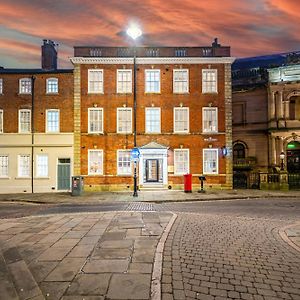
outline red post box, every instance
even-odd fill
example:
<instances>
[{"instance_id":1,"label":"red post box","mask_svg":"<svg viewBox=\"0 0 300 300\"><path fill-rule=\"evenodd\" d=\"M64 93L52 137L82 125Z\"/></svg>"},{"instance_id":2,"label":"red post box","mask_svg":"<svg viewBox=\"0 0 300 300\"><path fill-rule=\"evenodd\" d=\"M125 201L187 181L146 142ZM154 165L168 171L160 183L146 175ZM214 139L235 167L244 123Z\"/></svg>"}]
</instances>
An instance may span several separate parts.
<instances>
[{"instance_id":1,"label":"red post box","mask_svg":"<svg viewBox=\"0 0 300 300\"><path fill-rule=\"evenodd\" d=\"M184 177L184 192L189 193L193 192L192 191L192 174L185 174Z\"/></svg>"}]
</instances>

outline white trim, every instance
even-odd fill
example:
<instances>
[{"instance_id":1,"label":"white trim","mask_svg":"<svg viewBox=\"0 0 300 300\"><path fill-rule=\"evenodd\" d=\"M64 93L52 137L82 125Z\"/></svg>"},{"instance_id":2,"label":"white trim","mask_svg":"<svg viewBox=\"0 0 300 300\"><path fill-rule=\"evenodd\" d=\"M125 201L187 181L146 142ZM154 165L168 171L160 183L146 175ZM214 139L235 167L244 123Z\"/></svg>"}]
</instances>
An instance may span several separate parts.
<instances>
[{"instance_id":1,"label":"white trim","mask_svg":"<svg viewBox=\"0 0 300 300\"><path fill-rule=\"evenodd\" d=\"M173 69L173 94L188 94L189 92L189 69ZM175 73L180 71L186 71L187 73L187 91L183 92L174 91L175 83Z\"/></svg>"},{"instance_id":2,"label":"white trim","mask_svg":"<svg viewBox=\"0 0 300 300\"><path fill-rule=\"evenodd\" d=\"M145 107L145 133L150 134L160 134L161 132L161 108L159 107ZM147 110L151 110L149 109L155 109L159 110L159 131L157 132L152 132L147 131Z\"/></svg>"},{"instance_id":3,"label":"white trim","mask_svg":"<svg viewBox=\"0 0 300 300\"><path fill-rule=\"evenodd\" d=\"M212 175L218 175L219 173L219 149L217 148L203 148L203 153L202 166L203 174ZM205 151L212 151L216 152L216 172L210 172L212 173L206 172L205 173L204 155Z\"/></svg>"},{"instance_id":4,"label":"white trim","mask_svg":"<svg viewBox=\"0 0 300 300\"><path fill-rule=\"evenodd\" d=\"M32 82L31 78L25 77L24 78L20 78L19 81L19 94L21 94L30 95L32 92ZM30 82L30 92L25 92L21 91L21 82L24 81L25 81L25 80Z\"/></svg>"},{"instance_id":5,"label":"white trim","mask_svg":"<svg viewBox=\"0 0 300 300\"><path fill-rule=\"evenodd\" d=\"M147 94L160 94L161 92L161 70L159 69L145 69L144 75L145 79L144 83L145 85L145 91L143 91ZM147 87L147 75L146 77L147 72L158 72L159 74L159 90L157 91L146 91Z\"/></svg>"},{"instance_id":6,"label":"white trim","mask_svg":"<svg viewBox=\"0 0 300 300\"><path fill-rule=\"evenodd\" d=\"M132 108L130 107L121 107L117 108L117 120L116 124L117 126L116 130L118 134L131 134L132 132L132 125L133 127L132 120ZM122 110L130 110L131 114L130 112L130 122L131 126L130 131L119 131L119 111Z\"/></svg>"},{"instance_id":7,"label":"white trim","mask_svg":"<svg viewBox=\"0 0 300 300\"><path fill-rule=\"evenodd\" d=\"M190 156L189 149L187 148L180 148L178 149L174 149L174 175L180 175L189 174L190 170ZM176 157L175 152L184 152L182 151L186 151L188 155L187 156L187 160L188 168L187 172L177 172L176 163Z\"/></svg>"},{"instance_id":8,"label":"white trim","mask_svg":"<svg viewBox=\"0 0 300 300\"><path fill-rule=\"evenodd\" d=\"M231 64L235 61L235 57L141 57L136 59L136 64L194 64ZM71 57L70 59L73 64L133 64L133 58L115 57Z\"/></svg>"},{"instance_id":9,"label":"white trim","mask_svg":"<svg viewBox=\"0 0 300 300\"><path fill-rule=\"evenodd\" d=\"M104 70L102 69L88 69L88 94L104 94ZM91 91L90 88L90 73L94 71L97 72L102 72L102 86L100 91Z\"/></svg>"},{"instance_id":10,"label":"white trim","mask_svg":"<svg viewBox=\"0 0 300 300\"><path fill-rule=\"evenodd\" d=\"M54 77L49 77L51 78L47 78L46 81L46 94L58 94L59 91L58 78ZM48 89L48 83L51 79L53 81L55 80L57 84L57 91L55 92L49 92Z\"/></svg>"},{"instance_id":11,"label":"white trim","mask_svg":"<svg viewBox=\"0 0 300 300\"><path fill-rule=\"evenodd\" d=\"M189 107L174 107L173 110L173 132L176 133L185 134L189 133L190 129L189 122L190 122L189 117ZM185 131L181 131L175 130L175 111L178 110L187 110L187 130Z\"/></svg>"},{"instance_id":12,"label":"white trim","mask_svg":"<svg viewBox=\"0 0 300 300\"><path fill-rule=\"evenodd\" d=\"M0 111L1 118L0 121L1 119L0 126L0 134L3 134L4 132L4 126L3 128L4 124L4 112L1 108Z\"/></svg>"},{"instance_id":13,"label":"white trim","mask_svg":"<svg viewBox=\"0 0 300 300\"><path fill-rule=\"evenodd\" d=\"M0 179L10 179L9 174L10 173L9 170L9 165L10 167L9 162L9 154L1 153L0 156L7 157L7 175L1 175L0 173Z\"/></svg>"},{"instance_id":14,"label":"white trim","mask_svg":"<svg viewBox=\"0 0 300 300\"><path fill-rule=\"evenodd\" d=\"M122 150L117 150L117 162L116 160L117 166L117 175L120 176L131 176L132 174L132 164L130 161L130 172L128 173L120 173L119 170L119 153L122 152L129 152L129 156L130 155L130 151L132 150L128 149L120 149Z\"/></svg>"},{"instance_id":15,"label":"white trim","mask_svg":"<svg viewBox=\"0 0 300 300\"><path fill-rule=\"evenodd\" d=\"M32 113L30 109L19 109L18 112L18 133L22 134L26 134L31 133L31 113ZM20 118L21 116L21 112L30 112L30 116L29 121L30 121L29 126L29 131L23 132L21 132L21 122Z\"/></svg>"},{"instance_id":16,"label":"white trim","mask_svg":"<svg viewBox=\"0 0 300 300\"><path fill-rule=\"evenodd\" d=\"M99 107L91 107L93 108L88 108L88 133L91 134L103 134L104 130L104 109ZM102 116L101 129L103 130L99 131L90 131L90 111L93 110L97 110L101 111Z\"/></svg>"},{"instance_id":17,"label":"white trim","mask_svg":"<svg viewBox=\"0 0 300 300\"><path fill-rule=\"evenodd\" d=\"M104 159L104 153L102 149L88 149L88 175L95 176L99 176L103 175L104 171L104 167L103 163ZM101 173L94 173L90 172L90 153L93 152L100 152L101 154Z\"/></svg>"},{"instance_id":18,"label":"white trim","mask_svg":"<svg viewBox=\"0 0 300 300\"><path fill-rule=\"evenodd\" d=\"M46 133L59 133L60 131L60 110L58 109L46 109L46 124L45 129L46 127ZM48 112L50 112L50 111L54 112L58 112L58 131L49 131L48 126Z\"/></svg>"},{"instance_id":19,"label":"white trim","mask_svg":"<svg viewBox=\"0 0 300 300\"><path fill-rule=\"evenodd\" d=\"M3 78L0 78L0 95L4 94L3 93Z\"/></svg>"},{"instance_id":20,"label":"white trim","mask_svg":"<svg viewBox=\"0 0 300 300\"><path fill-rule=\"evenodd\" d=\"M116 78L117 94L132 94L132 87L133 83L132 76L132 69L117 69ZM118 83L119 83L118 78L119 72L121 72L122 71L128 71L126 72L130 71L131 84L131 88L130 91L123 93L125 92L120 92L119 89L120 89Z\"/></svg>"},{"instance_id":21,"label":"white trim","mask_svg":"<svg viewBox=\"0 0 300 300\"><path fill-rule=\"evenodd\" d=\"M202 107L202 133L218 133L218 107ZM215 131L205 130L204 125L204 111L209 109L214 109L216 113L216 129Z\"/></svg>"}]
</instances>

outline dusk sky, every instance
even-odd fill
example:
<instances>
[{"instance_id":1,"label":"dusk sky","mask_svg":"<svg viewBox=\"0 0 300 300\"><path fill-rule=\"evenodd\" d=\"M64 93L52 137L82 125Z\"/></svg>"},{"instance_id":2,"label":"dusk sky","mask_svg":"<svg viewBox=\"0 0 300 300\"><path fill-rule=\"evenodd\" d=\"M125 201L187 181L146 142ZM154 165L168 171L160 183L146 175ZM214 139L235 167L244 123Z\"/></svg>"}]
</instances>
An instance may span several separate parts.
<instances>
[{"instance_id":1,"label":"dusk sky","mask_svg":"<svg viewBox=\"0 0 300 300\"><path fill-rule=\"evenodd\" d=\"M59 44L59 68L71 67L69 60L73 53L73 45L119 46L130 45L129 41L124 32L129 24L134 21L141 25L143 32L143 37L140 42L144 45L160 46L205 46L210 45L214 38L218 36L220 44L231 46L232 56L239 57L252 56L300 50L300 0L131 0L0 0L0 66L11 68L40 67L40 47L43 39L52 39Z\"/></svg>"}]
</instances>

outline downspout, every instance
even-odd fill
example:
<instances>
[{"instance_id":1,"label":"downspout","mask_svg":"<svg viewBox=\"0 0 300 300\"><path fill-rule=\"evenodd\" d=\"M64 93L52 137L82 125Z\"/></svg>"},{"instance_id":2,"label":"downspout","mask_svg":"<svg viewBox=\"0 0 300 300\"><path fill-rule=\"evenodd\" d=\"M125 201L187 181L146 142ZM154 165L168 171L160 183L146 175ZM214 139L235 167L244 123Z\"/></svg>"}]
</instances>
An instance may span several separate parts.
<instances>
[{"instance_id":1,"label":"downspout","mask_svg":"<svg viewBox=\"0 0 300 300\"><path fill-rule=\"evenodd\" d=\"M34 193L34 133L35 129L34 124L34 94L35 88L34 90L35 85L35 81L36 77L32 75L31 80L31 193Z\"/></svg>"}]
</instances>

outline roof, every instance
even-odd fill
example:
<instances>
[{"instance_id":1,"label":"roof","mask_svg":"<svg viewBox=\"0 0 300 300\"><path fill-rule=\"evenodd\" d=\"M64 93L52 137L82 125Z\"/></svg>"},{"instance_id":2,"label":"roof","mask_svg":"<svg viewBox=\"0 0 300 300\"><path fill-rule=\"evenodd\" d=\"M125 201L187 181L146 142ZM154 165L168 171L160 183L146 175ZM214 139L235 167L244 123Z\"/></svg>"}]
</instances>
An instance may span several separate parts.
<instances>
[{"instance_id":1,"label":"roof","mask_svg":"<svg viewBox=\"0 0 300 300\"><path fill-rule=\"evenodd\" d=\"M151 142L145 145L140 147L142 149L168 149L168 147L155 142Z\"/></svg>"},{"instance_id":2,"label":"roof","mask_svg":"<svg viewBox=\"0 0 300 300\"><path fill-rule=\"evenodd\" d=\"M73 69L57 69L53 70L35 69L23 69L5 68L0 68L0 74L50 74L69 73L73 73Z\"/></svg>"}]
</instances>

